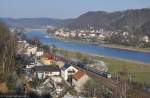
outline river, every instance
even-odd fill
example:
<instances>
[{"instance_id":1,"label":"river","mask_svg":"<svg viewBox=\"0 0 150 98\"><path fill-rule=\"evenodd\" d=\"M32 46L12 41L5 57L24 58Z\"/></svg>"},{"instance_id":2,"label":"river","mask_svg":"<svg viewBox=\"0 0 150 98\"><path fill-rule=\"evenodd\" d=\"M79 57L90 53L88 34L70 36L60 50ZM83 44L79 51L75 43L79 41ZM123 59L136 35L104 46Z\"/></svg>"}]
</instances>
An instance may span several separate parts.
<instances>
[{"instance_id":1,"label":"river","mask_svg":"<svg viewBox=\"0 0 150 98\"><path fill-rule=\"evenodd\" d=\"M46 33L42 32L37 32L39 31L35 32L35 31L33 32L26 32L24 33L28 39L30 39L34 37L38 38L43 44L50 45L54 44L55 45L60 48L61 48L73 51L87 53L103 56L107 56L116 58L130 60L146 63L150 63L150 53L134 51L125 50L112 48L109 48L98 45L89 44L74 42L68 42L53 38L48 38Z\"/></svg>"}]
</instances>

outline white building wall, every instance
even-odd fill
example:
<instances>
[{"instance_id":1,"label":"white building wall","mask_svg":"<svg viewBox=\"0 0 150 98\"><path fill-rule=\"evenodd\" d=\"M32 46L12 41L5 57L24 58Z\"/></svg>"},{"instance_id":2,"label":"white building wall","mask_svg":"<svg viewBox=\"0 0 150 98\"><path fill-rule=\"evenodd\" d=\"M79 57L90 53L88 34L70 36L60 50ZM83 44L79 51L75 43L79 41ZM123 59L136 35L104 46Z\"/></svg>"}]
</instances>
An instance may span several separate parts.
<instances>
[{"instance_id":1,"label":"white building wall","mask_svg":"<svg viewBox=\"0 0 150 98\"><path fill-rule=\"evenodd\" d=\"M61 70L62 78L63 76L64 80L67 80L68 79L68 75L71 75L67 72L70 71L74 70L76 72L72 74L74 74L79 70L75 68L76 67L71 66L65 70Z\"/></svg>"},{"instance_id":2,"label":"white building wall","mask_svg":"<svg viewBox=\"0 0 150 98\"><path fill-rule=\"evenodd\" d=\"M27 50L27 54L31 55L29 54L33 53L31 54L36 54L37 50L37 47L28 47Z\"/></svg>"},{"instance_id":3,"label":"white building wall","mask_svg":"<svg viewBox=\"0 0 150 98\"><path fill-rule=\"evenodd\" d=\"M37 51L36 54L37 57L39 57L43 55L45 53L42 51Z\"/></svg>"}]
</instances>

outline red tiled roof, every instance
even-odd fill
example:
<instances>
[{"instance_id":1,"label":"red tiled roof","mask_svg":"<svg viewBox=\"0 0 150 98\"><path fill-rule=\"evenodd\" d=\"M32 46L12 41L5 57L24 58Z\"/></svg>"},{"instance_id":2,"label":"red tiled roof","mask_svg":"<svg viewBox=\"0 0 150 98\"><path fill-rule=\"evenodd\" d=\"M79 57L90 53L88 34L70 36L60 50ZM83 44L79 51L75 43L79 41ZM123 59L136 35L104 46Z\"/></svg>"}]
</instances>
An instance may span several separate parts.
<instances>
[{"instance_id":1,"label":"red tiled roof","mask_svg":"<svg viewBox=\"0 0 150 98\"><path fill-rule=\"evenodd\" d=\"M53 60L54 58L54 56L50 54L47 53L45 54L41 57L47 58L49 60Z\"/></svg>"},{"instance_id":2,"label":"red tiled roof","mask_svg":"<svg viewBox=\"0 0 150 98\"><path fill-rule=\"evenodd\" d=\"M87 74L83 71L79 70L74 76L75 80L79 80L80 79L85 75Z\"/></svg>"}]
</instances>

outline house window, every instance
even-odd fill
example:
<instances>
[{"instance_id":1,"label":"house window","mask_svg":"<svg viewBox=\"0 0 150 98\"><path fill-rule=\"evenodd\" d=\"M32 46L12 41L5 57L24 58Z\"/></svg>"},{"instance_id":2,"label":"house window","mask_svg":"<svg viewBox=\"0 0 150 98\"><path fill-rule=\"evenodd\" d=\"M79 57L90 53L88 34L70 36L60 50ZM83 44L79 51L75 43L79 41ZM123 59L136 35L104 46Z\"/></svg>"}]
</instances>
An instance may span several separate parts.
<instances>
[{"instance_id":1,"label":"house window","mask_svg":"<svg viewBox=\"0 0 150 98\"><path fill-rule=\"evenodd\" d=\"M75 70L69 70L68 73L73 74L75 73Z\"/></svg>"}]
</instances>

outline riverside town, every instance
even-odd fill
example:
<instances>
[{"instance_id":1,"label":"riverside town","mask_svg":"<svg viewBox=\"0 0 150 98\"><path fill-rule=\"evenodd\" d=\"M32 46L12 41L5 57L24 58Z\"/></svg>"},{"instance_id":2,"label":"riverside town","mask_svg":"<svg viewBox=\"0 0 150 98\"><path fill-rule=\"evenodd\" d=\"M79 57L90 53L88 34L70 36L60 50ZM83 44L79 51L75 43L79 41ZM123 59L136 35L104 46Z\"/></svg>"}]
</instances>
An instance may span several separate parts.
<instances>
[{"instance_id":1,"label":"riverside town","mask_svg":"<svg viewBox=\"0 0 150 98\"><path fill-rule=\"evenodd\" d=\"M22 0L1 0L0 3L0 98L150 98L150 20L150 1L146 0L115 0L89 0L85 1L77 0Z\"/></svg>"}]
</instances>

